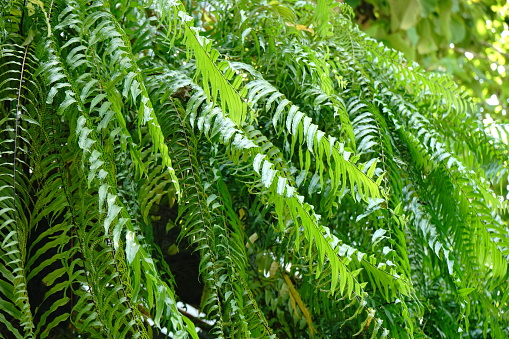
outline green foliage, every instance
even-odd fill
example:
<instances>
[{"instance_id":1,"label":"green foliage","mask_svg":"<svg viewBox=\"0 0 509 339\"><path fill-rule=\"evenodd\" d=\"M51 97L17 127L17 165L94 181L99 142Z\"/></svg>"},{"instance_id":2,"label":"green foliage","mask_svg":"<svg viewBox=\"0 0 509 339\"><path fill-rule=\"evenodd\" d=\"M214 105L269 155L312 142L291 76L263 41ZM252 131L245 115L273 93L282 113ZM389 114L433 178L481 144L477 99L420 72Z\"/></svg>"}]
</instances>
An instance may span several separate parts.
<instances>
[{"instance_id":1,"label":"green foliage","mask_svg":"<svg viewBox=\"0 0 509 339\"><path fill-rule=\"evenodd\" d=\"M479 103L487 116L499 122L507 123L507 114L509 110L509 87L504 84L509 72L509 4L503 0L480 1L476 0L405 0L401 1L391 0L386 1L370 0L349 0L345 2L355 7L356 19L367 34L404 53L406 58L417 61L428 69L447 73L453 75L455 81Z\"/></svg>"},{"instance_id":2,"label":"green foliage","mask_svg":"<svg viewBox=\"0 0 509 339\"><path fill-rule=\"evenodd\" d=\"M474 337L506 338L509 333L507 314L507 203L497 195L497 187L507 179L507 144L485 133L477 106L446 76L425 72L398 53L367 37L352 22L353 11L348 5L327 1L213 1L202 3L171 1L27 1L4 1L1 6L0 47L0 271L0 338L110 338L215 337L220 338L391 337L396 338L457 337L459 332ZM202 313L192 315L189 304L198 307Z\"/></svg>"}]
</instances>

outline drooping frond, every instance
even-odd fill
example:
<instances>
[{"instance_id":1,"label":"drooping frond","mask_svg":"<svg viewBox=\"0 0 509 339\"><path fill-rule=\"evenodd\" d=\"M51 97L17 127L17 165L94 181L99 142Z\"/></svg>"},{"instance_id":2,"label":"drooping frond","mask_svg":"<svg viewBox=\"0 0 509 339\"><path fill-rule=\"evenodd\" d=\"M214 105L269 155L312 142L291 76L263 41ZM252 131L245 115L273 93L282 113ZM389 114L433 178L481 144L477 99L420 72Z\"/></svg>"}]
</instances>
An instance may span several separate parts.
<instances>
[{"instance_id":1,"label":"drooping frond","mask_svg":"<svg viewBox=\"0 0 509 339\"><path fill-rule=\"evenodd\" d=\"M214 336L224 338L317 337L456 337L459 331L501 339L507 337L507 201L507 130L497 124L488 135L476 107L447 76L426 72L397 53L368 38L352 23L350 6L332 1L137 1L4 1L0 7L0 277L0 338L141 338Z\"/></svg>"}]
</instances>

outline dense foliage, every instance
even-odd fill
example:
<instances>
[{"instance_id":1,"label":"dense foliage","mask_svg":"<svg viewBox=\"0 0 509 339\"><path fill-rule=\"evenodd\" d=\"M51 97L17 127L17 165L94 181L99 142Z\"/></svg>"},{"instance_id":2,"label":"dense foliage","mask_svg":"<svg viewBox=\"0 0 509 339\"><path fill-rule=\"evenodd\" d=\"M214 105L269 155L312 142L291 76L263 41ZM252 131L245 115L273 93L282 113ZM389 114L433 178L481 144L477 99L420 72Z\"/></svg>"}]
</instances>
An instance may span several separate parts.
<instances>
[{"instance_id":1,"label":"dense foliage","mask_svg":"<svg viewBox=\"0 0 509 339\"><path fill-rule=\"evenodd\" d=\"M158 338L162 337L263 338L437 337L454 338L460 336L506 338L509 334L507 260L509 246L506 203L500 196L500 184L507 179L508 145L485 133L478 108L447 76L425 72L398 53L367 37L353 22L350 6L325 0L179 2L175 1L1 0L0 13L0 338ZM204 313L193 314L191 304Z\"/></svg>"},{"instance_id":2,"label":"dense foliage","mask_svg":"<svg viewBox=\"0 0 509 339\"><path fill-rule=\"evenodd\" d=\"M506 0L348 0L344 1L354 7L357 21L363 30L371 36L383 41L390 47L403 52L406 58L417 61L426 68L451 74L464 91L470 93L481 106L485 114L496 121L507 123L509 115L509 86L504 85L509 72L509 4Z\"/></svg>"}]
</instances>

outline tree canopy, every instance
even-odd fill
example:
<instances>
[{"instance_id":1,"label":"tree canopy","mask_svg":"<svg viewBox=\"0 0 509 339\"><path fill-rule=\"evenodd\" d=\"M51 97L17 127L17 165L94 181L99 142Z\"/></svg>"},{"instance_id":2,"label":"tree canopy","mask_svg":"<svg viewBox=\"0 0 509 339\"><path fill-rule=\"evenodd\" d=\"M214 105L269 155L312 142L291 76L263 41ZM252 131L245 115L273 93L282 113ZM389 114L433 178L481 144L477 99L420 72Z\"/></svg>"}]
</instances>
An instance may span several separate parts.
<instances>
[{"instance_id":1,"label":"tree canopy","mask_svg":"<svg viewBox=\"0 0 509 339\"><path fill-rule=\"evenodd\" d=\"M358 29L351 6L329 0L248 1L108 0L2 0L0 8L0 338L350 338L354 336L378 338L454 338L459 336L501 338L508 337L508 253L507 201L503 197L508 176L508 144L485 131L479 105L446 74L428 72Z\"/></svg>"}]
</instances>

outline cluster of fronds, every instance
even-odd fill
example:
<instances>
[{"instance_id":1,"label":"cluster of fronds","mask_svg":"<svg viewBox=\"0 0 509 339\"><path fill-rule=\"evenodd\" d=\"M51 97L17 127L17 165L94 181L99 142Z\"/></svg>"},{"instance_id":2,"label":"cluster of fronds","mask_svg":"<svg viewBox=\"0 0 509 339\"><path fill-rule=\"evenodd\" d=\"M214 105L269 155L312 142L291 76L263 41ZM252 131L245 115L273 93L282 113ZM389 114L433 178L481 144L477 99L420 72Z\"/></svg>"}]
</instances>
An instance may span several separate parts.
<instances>
[{"instance_id":1,"label":"cluster of fronds","mask_svg":"<svg viewBox=\"0 0 509 339\"><path fill-rule=\"evenodd\" d=\"M447 76L426 73L364 35L352 24L350 7L331 1L211 1L199 3L175 0L121 1L2 0L0 9L0 338L38 338L53 337L110 338L211 337L223 338L376 337L458 337L458 332L501 339L509 335L507 265L509 242L506 203L495 193L507 180L508 145L486 134L475 108ZM187 308L196 305L202 313L194 315Z\"/></svg>"}]
</instances>

